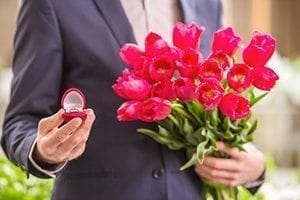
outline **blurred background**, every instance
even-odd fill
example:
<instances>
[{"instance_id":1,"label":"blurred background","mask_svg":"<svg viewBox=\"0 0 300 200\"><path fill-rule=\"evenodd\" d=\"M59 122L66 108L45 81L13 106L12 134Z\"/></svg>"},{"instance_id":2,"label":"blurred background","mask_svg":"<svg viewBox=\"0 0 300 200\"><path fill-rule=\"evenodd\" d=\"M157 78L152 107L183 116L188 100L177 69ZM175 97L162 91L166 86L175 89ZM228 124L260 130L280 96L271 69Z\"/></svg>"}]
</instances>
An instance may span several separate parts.
<instances>
[{"instance_id":1,"label":"blurred background","mask_svg":"<svg viewBox=\"0 0 300 200\"><path fill-rule=\"evenodd\" d=\"M272 58L268 65L274 69L279 74L280 79L276 87L265 99L255 106L254 115L259 121L259 126L255 136L255 141L259 147L266 155L268 168L266 184L260 189L260 195L251 199L260 199L281 200L285 199L294 200L300 199L300 99L300 22L300 0L223 0L224 14L223 26L232 26L243 38L244 43L247 43L253 31L271 33L277 40L277 51ZM0 124L2 124L3 114L8 101L9 89L11 77L12 49L12 45L15 28L15 23L18 10L18 0L0 0ZM18 170L0 159L0 199L9 184L6 180L10 173L14 173L19 174ZM30 188L21 177L22 181L16 187L13 183L11 187L16 190L22 191ZM42 184L42 190L49 190L49 183L45 182L46 186L39 182L38 184ZM24 199L23 198L10 196L3 199ZM48 198L39 196L37 199ZM0 157L3 155L0 149ZM13 171L9 171L12 167ZM8 192L13 193L13 190Z\"/></svg>"}]
</instances>

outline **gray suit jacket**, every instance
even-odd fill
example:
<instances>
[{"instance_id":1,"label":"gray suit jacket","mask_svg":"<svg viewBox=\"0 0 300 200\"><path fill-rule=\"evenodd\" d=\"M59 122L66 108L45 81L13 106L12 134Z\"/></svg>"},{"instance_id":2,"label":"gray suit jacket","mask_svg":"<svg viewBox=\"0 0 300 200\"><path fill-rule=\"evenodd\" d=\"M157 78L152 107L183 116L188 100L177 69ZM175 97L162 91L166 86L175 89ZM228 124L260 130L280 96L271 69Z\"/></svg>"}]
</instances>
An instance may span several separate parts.
<instances>
[{"instance_id":1,"label":"gray suit jacket","mask_svg":"<svg viewBox=\"0 0 300 200\"><path fill-rule=\"evenodd\" d=\"M152 125L138 122L124 123L118 122L116 118L116 110L122 101L113 91L111 86L124 68L118 54L120 48L124 43L135 42L132 29L118 0L24 0L18 19L18 26L15 38L15 50L13 66L14 77L12 83L11 100L6 113L1 144L9 159L29 173L42 177L47 177L33 168L28 161L28 154L37 133L37 125L40 119L56 112L60 107L60 99L63 91L70 87L78 87L86 95L88 107L94 109L97 117L88 141L86 152L79 158L70 162L63 172L58 175L53 193L53 199L64 200L100 199L151 200L167 199L174 200L191 200L200 199L201 193L201 183L199 178L192 169L180 173L179 168L186 161L185 152L181 151L171 151L143 135L137 133L135 129ZM221 4L219 0L182 0L181 5L186 23L193 21L207 28L201 42L201 51L206 56L210 50L210 44L212 33L220 27Z\"/></svg>"}]
</instances>

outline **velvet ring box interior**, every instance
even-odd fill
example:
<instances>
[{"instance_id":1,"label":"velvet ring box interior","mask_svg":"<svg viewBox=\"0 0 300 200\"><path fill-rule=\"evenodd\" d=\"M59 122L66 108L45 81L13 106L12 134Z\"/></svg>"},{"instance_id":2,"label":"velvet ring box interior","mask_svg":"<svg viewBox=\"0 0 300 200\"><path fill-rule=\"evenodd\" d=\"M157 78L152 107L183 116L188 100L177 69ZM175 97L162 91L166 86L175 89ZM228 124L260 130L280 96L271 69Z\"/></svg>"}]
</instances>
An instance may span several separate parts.
<instances>
[{"instance_id":1,"label":"velvet ring box interior","mask_svg":"<svg viewBox=\"0 0 300 200\"><path fill-rule=\"evenodd\" d=\"M69 88L64 94L61 101L61 105L65 112L62 116L65 121L69 121L74 118L78 117L82 119L83 121L86 119L87 115L84 110L86 105L86 100L84 95L79 89L75 88Z\"/></svg>"}]
</instances>

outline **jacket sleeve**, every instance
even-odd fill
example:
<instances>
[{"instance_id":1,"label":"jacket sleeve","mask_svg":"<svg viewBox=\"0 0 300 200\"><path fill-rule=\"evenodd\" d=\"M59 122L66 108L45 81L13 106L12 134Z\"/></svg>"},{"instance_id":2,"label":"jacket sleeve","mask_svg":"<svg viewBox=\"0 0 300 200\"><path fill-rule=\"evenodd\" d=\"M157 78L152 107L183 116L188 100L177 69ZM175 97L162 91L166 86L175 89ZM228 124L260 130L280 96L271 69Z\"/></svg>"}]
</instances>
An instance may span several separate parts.
<instances>
[{"instance_id":1,"label":"jacket sleeve","mask_svg":"<svg viewBox=\"0 0 300 200\"><path fill-rule=\"evenodd\" d=\"M216 30L218 30L218 29L223 27L223 9L222 2L220 1L218 1L217 8L218 12L217 10L217 17Z\"/></svg>"},{"instance_id":2,"label":"jacket sleeve","mask_svg":"<svg viewBox=\"0 0 300 200\"><path fill-rule=\"evenodd\" d=\"M40 177L48 177L34 169L30 164L28 157L31 147L36 137L38 123L41 118L51 115L58 109L62 77L62 61L63 55L62 42L57 19L55 12L50 0L23 0L19 14L17 23L17 27L14 44L13 71L13 76L10 100L5 116L3 127L3 134L1 140L2 147L5 153L10 160L29 174L30 173Z\"/></svg>"}]
</instances>

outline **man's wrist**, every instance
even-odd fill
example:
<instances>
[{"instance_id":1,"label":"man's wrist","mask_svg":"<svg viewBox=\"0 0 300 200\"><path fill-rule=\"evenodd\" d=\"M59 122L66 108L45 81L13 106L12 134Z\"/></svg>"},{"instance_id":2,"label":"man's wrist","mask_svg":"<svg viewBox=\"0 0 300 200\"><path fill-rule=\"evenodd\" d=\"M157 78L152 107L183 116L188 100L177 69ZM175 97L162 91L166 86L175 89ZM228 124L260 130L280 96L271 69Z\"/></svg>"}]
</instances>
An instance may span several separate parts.
<instances>
[{"instance_id":1,"label":"man's wrist","mask_svg":"<svg viewBox=\"0 0 300 200\"><path fill-rule=\"evenodd\" d=\"M49 160L47 160L42 156L40 152L37 148L38 144L36 140L33 147L32 155L32 159L40 166L45 169L55 169L55 166L59 166L61 164L59 163L54 163Z\"/></svg>"},{"instance_id":2,"label":"man's wrist","mask_svg":"<svg viewBox=\"0 0 300 200\"><path fill-rule=\"evenodd\" d=\"M56 176L56 173L60 172L66 166L67 162L67 161L63 163L59 164L50 164L42 161L37 158L40 156L37 156L37 154L35 150L36 149L37 141L35 140L31 148L29 155L29 160L33 167L40 171L41 172L53 178L57 177ZM35 157L36 155L37 157Z\"/></svg>"},{"instance_id":3,"label":"man's wrist","mask_svg":"<svg viewBox=\"0 0 300 200\"><path fill-rule=\"evenodd\" d=\"M245 187L249 189L251 188L255 188L259 187L264 183L265 179L265 168L263 172L256 180L252 181L250 181L244 184L244 188Z\"/></svg>"}]
</instances>

